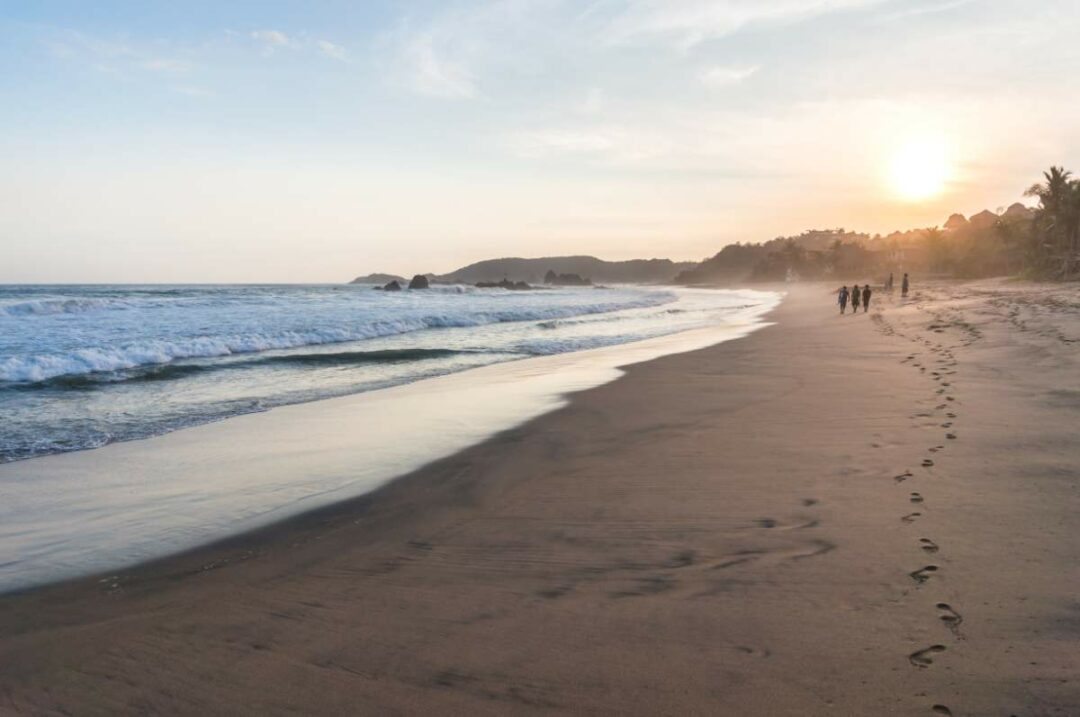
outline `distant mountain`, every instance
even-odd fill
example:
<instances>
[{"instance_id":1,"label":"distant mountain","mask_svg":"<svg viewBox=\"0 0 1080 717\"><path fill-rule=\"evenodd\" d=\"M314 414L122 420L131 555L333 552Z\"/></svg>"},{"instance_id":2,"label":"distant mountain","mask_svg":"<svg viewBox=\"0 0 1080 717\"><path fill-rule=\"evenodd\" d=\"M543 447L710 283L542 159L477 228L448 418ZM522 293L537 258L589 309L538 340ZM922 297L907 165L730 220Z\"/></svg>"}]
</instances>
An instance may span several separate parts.
<instances>
[{"instance_id":1,"label":"distant mountain","mask_svg":"<svg viewBox=\"0 0 1080 717\"><path fill-rule=\"evenodd\" d=\"M769 249L760 244L745 244L737 243L726 246L714 256L679 273L675 279L676 283L685 285L725 283L737 283L749 279L756 265L769 253Z\"/></svg>"},{"instance_id":2,"label":"distant mountain","mask_svg":"<svg viewBox=\"0 0 1080 717\"><path fill-rule=\"evenodd\" d=\"M565 256L540 258L504 258L481 261L433 278L437 282L474 284L478 282L496 282L505 278L511 281L523 281L532 284L541 284L549 272L558 275L575 275L596 283L670 283L677 274L696 265L696 262L676 262L666 259L615 261L606 261L590 256Z\"/></svg>"},{"instance_id":3,"label":"distant mountain","mask_svg":"<svg viewBox=\"0 0 1080 717\"><path fill-rule=\"evenodd\" d=\"M383 273L374 273L364 276L359 276L348 283L355 284L373 284L381 286L386 284L392 281L396 281L400 284L404 284L408 283L406 279L401 276Z\"/></svg>"},{"instance_id":4,"label":"distant mountain","mask_svg":"<svg viewBox=\"0 0 1080 717\"><path fill-rule=\"evenodd\" d=\"M728 284L759 280L775 280L772 267L767 266L769 258L787 248L789 252L794 248L801 252L824 252L837 243L845 246L857 248L870 239L869 235L844 230L840 229L810 230L793 237L779 237L764 243L739 243L728 245L715 255L681 272L675 279L675 283L687 285L702 284ZM782 272L779 278L785 277Z\"/></svg>"}]
</instances>

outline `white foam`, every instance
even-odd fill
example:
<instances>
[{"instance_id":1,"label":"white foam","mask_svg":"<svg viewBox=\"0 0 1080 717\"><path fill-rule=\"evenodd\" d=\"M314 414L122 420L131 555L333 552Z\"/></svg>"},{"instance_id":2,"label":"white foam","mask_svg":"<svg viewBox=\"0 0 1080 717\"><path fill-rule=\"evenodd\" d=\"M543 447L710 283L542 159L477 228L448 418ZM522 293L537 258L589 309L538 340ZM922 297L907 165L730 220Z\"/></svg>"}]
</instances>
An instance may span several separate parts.
<instances>
[{"instance_id":1,"label":"white foam","mask_svg":"<svg viewBox=\"0 0 1080 717\"><path fill-rule=\"evenodd\" d=\"M117 568L202 544L316 507L372 491L390 480L561 406L566 394L611 381L621 374L620 367L741 337L763 325L759 319L779 301L779 296L759 294L762 302L710 327L613 347L503 363L368 393L279 408L143 440L111 445L91 451L55 455L0 465L0 591Z\"/></svg>"},{"instance_id":2,"label":"white foam","mask_svg":"<svg viewBox=\"0 0 1080 717\"><path fill-rule=\"evenodd\" d=\"M472 305L457 307L444 301L441 312L401 317L398 306L390 304L377 314L350 327L325 327L294 331L156 338L115 345L86 346L62 353L51 352L14 355L0 359L0 382L38 382L62 376L79 375L163 364L182 359L207 358L355 341L436 328L471 327L498 323L548 320L661 305L675 301L675 296L667 292L653 291L630 298L562 306L516 306L501 310L476 310ZM72 305L104 300L71 300ZM21 303L20 305L43 304L47 301Z\"/></svg>"}]
</instances>

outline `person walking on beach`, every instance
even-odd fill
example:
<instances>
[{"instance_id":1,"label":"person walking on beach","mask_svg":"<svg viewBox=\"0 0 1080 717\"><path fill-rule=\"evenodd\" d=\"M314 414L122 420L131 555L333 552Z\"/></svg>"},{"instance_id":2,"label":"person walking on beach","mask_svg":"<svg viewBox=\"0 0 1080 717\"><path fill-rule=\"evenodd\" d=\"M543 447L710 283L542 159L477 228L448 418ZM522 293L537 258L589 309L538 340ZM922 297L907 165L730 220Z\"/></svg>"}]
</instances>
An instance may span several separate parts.
<instances>
[{"instance_id":1,"label":"person walking on beach","mask_svg":"<svg viewBox=\"0 0 1080 717\"><path fill-rule=\"evenodd\" d=\"M860 300L860 291L857 283L852 287L851 294L851 300L853 311L853 313L857 313L859 308Z\"/></svg>"},{"instance_id":2,"label":"person walking on beach","mask_svg":"<svg viewBox=\"0 0 1080 717\"><path fill-rule=\"evenodd\" d=\"M849 291L846 285L841 287L838 293L838 301L840 308L840 313L844 315L849 297Z\"/></svg>"},{"instance_id":3,"label":"person walking on beach","mask_svg":"<svg viewBox=\"0 0 1080 717\"><path fill-rule=\"evenodd\" d=\"M907 273L905 273L902 280L902 296L905 297L908 295L909 289L909 278Z\"/></svg>"},{"instance_id":4,"label":"person walking on beach","mask_svg":"<svg viewBox=\"0 0 1080 717\"><path fill-rule=\"evenodd\" d=\"M894 276L892 272L890 273L885 286L886 292L887 290L890 294L893 290L894 282Z\"/></svg>"},{"instance_id":5,"label":"person walking on beach","mask_svg":"<svg viewBox=\"0 0 1080 717\"><path fill-rule=\"evenodd\" d=\"M864 313L868 312L868 309L872 293L871 289L867 283L862 291L862 300ZM858 287L856 286L855 292L858 293Z\"/></svg>"}]
</instances>

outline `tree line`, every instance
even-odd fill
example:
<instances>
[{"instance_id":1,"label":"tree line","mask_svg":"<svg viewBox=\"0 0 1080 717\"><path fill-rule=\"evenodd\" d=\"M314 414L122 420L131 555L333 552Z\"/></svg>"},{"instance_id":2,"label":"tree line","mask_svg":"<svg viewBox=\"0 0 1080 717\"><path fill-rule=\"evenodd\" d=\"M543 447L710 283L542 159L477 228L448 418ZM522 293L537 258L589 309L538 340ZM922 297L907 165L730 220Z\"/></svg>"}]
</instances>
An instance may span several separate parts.
<instances>
[{"instance_id":1,"label":"tree line","mask_svg":"<svg viewBox=\"0 0 1080 717\"><path fill-rule=\"evenodd\" d=\"M813 230L791 237L781 237L762 243L730 245L700 264L679 274L675 281L685 284L705 284L765 281L839 279L872 280L897 272L913 272L944 277L969 278L1015 275L1036 279L1066 280L1080 278L1080 181L1063 168L1054 166L1044 173L1043 180L1026 190L1025 195L1039 200L1034 209L1018 203L994 212L986 210L969 217L955 213L941 226L871 236L839 229Z\"/></svg>"}]
</instances>

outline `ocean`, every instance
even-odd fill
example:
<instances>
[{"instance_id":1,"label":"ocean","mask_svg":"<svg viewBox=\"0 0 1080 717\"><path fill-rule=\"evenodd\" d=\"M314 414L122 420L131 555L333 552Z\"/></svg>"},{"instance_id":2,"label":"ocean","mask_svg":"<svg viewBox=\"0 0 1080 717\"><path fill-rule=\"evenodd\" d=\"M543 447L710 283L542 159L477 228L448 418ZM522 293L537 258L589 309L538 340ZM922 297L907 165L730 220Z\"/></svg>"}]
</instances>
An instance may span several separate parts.
<instances>
[{"instance_id":1,"label":"ocean","mask_svg":"<svg viewBox=\"0 0 1080 717\"><path fill-rule=\"evenodd\" d=\"M0 286L0 463L103 446L284 405L383 388L493 363L624 343L709 325L762 299L753 293L630 287L513 291L456 286L438 287L424 291L384 292L362 285L312 286Z\"/></svg>"},{"instance_id":2,"label":"ocean","mask_svg":"<svg viewBox=\"0 0 1080 717\"><path fill-rule=\"evenodd\" d=\"M129 566L240 533L318 507L373 491L386 482L564 405L566 395L618 378L623 366L738 338L764 325L761 318L780 300L778 293L657 287L565 288L521 292L453 286L388 294L363 286L0 286L0 592Z\"/></svg>"}]
</instances>

